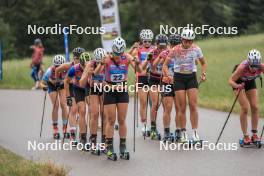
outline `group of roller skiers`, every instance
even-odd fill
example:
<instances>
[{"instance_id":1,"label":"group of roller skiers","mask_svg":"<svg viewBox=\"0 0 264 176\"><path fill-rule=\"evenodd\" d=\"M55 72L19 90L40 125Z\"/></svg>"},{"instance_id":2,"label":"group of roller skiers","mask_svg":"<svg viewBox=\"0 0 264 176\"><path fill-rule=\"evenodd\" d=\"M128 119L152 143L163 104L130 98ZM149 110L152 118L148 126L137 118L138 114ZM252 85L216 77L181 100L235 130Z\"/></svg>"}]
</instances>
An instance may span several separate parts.
<instances>
[{"instance_id":1,"label":"group of roller skiers","mask_svg":"<svg viewBox=\"0 0 264 176\"><path fill-rule=\"evenodd\" d=\"M60 55L55 55L53 59L53 64L47 69L39 86L45 91L47 91L53 105L52 115L53 135L54 139L61 139L58 128L58 109L61 108L62 114L61 114L63 126L63 139L69 138L73 145L89 143L92 147L90 149L93 154L100 154L97 145L97 132L100 125L101 143L106 143L106 150L100 151L106 154L109 159L116 160L117 156L115 152L113 143L114 127L117 119L119 127L120 145L120 158L129 159L129 153L126 148L126 144L127 128L126 121L129 98L127 87L129 68L130 64L136 75L136 82L137 87L136 96L139 100L139 112L144 137L161 140L161 135L158 130L156 125L157 117L157 111L163 107L163 124L164 130L163 141L176 141L180 143L186 143L190 141L197 142L201 141L198 134L198 112L197 108L198 90L199 85L206 80L206 62L201 49L194 43L195 35L194 31L190 29L184 29L180 35L174 34L168 37L163 34L158 34L153 43L154 33L149 29L143 29L139 34L140 41L135 43L126 53L126 41L120 37L115 38L112 43L112 52L108 52L102 48L95 49L92 56L82 48L78 47L73 50L73 58L71 62L66 62L64 56ZM241 112L240 117L243 134L243 141L246 145L260 140L257 134L258 120L259 116L258 109L258 99L255 79L261 75L264 70L264 64L261 63L261 57L260 52L254 49L249 52L247 58L240 64L236 68L229 80L229 83L232 87L241 107ZM192 130L192 136L189 140L186 130L186 112L187 102L190 110L190 119ZM247 131L247 113L251 108L252 120L252 137L250 137ZM175 121L175 132L170 132L172 107L175 107L176 114ZM199 62L201 66L201 75L197 76L197 65ZM97 87L106 86L110 87L110 91L104 91ZM148 121L148 107L150 101L150 124ZM144 86L151 87L147 92L144 88ZM164 86L170 87L168 89L160 89ZM88 128L90 136L87 140ZM77 138L77 130L79 133L79 141ZM67 128L69 123L69 133Z\"/></svg>"}]
</instances>

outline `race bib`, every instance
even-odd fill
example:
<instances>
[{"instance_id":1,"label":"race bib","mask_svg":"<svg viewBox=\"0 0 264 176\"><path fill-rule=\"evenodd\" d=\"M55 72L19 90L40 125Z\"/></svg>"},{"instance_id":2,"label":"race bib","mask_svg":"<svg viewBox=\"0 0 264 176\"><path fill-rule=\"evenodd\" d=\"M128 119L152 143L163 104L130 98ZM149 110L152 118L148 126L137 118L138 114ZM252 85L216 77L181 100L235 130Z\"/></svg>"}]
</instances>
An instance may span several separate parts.
<instances>
[{"instance_id":1,"label":"race bib","mask_svg":"<svg viewBox=\"0 0 264 176\"><path fill-rule=\"evenodd\" d=\"M120 82L124 80L125 76L124 74L111 74L111 82Z\"/></svg>"},{"instance_id":2,"label":"race bib","mask_svg":"<svg viewBox=\"0 0 264 176\"><path fill-rule=\"evenodd\" d=\"M192 73L193 71L192 65L188 64L181 64L180 67L180 73Z\"/></svg>"}]
</instances>

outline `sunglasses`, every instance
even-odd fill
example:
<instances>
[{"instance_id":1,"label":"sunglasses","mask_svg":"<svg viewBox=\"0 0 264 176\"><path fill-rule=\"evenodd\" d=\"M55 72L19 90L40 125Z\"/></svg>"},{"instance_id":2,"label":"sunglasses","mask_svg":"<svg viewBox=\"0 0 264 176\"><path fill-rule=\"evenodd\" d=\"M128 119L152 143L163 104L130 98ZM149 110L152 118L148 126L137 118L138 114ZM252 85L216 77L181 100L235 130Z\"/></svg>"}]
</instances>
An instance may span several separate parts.
<instances>
[{"instance_id":1,"label":"sunglasses","mask_svg":"<svg viewBox=\"0 0 264 176\"><path fill-rule=\"evenodd\" d=\"M182 39L183 42L188 43L193 43L193 40L190 40Z\"/></svg>"},{"instance_id":2,"label":"sunglasses","mask_svg":"<svg viewBox=\"0 0 264 176\"><path fill-rule=\"evenodd\" d=\"M151 40L144 40L143 43L151 43Z\"/></svg>"},{"instance_id":3,"label":"sunglasses","mask_svg":"<svg viewBox=\"0 0 264 176\"><path fill-rule=\"evenodd\" d=\"M253 69L257 69L260 68L260 65L249 65L249 67Z\"/></svg>"},{"instance_id":4,"label":"sunglasses","mask_svg":"<svg viewBox=\"0 0 264 176\"><path fill-rule=\"evenodd\" d=\"M113 53L114 56L118 56L122 55L122 53L118 53L114 52Z\"/></svg>"}]
</instances>

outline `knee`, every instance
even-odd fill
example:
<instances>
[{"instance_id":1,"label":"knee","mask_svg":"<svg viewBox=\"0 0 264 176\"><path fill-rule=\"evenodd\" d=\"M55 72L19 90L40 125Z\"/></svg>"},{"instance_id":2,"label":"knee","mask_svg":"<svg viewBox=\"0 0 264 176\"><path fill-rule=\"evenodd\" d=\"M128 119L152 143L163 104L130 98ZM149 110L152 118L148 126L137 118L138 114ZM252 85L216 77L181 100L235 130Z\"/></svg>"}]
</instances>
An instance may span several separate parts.
<instances>
[{"instance_id":1,"label":"knee","mask_svg":"<svg viewBox=\"0 0 264 176\"><path fill-rule=\"evenodd\" d=\"M119 119L118 122L120 126L126 125L125 124L125 120L123 119Z\"/></svg>"},{"instance_id":2,"label":"knee","mask_svg":"<svg viewBox=\"0 0 264 176\"><path fill-rule=\"evenodd\" d=\"M196 101L192 101L189 103L190 111L197 111L197 105Z\"/></svg>"},{"instance_id":3,"label":"knee","mask_svg":"<svg viewBox=\"0 0 264 176\"><path fill-rule=\"evenodd\" d=\"M241 108L241 112L243 115L247 115L248 114L248 110L249 110L247 106L242 106Z\"/></svg>"},{"instance_id":4,"label":"knee","mask_svg":"<svg viewBox=\"0 0 264 176\"><path fill-rule=\"evenodd\" d=\"M85 109L85 107L80 107L79 110L79 114L84 116L86 112Z\"/></svg>"},{"instance_id":5,"label":"knee","mask_svg":"<svg viewBox=\"0 0 264 176\"><path fill-rule=\"evenodd\" d=\"M255 105L251 105L251 109L252 113L257 113L258 111L258 105L254 104Z\"/></svg>"},{"instance_id":6,"label":"knee","mask_svg":"<svg viewBox=\"0 0 264 176\"><path fill-rule=\"evenodd\" d=\"M109 126L114 126L115 122L115 120L108 118L107 123Z\"/></svg>"}]
</instances>

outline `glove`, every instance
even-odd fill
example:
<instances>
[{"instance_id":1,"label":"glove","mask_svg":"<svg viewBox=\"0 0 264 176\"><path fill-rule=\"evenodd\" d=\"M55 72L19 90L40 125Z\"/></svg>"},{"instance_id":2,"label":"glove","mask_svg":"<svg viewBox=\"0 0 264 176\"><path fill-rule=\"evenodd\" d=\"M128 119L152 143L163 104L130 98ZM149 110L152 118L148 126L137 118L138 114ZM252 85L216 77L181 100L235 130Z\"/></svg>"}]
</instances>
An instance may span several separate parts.
<instances>
[{"instance_id":1,"label":"glove","mask_svg":"<svg viewBox=\"0 0 264 176\"><path fill-rule=\"evenodd\" d=\"M149 55L148 53L147 60L149 61L153 59L153 54L151 52Z\"/></svg>"},{"instance_id":2,"label":"glove","mask_svg":"<svg viewBox=\"0 0 264 176\"><path fill-rule=\"evenodd\" d=\"M242 84L238 84L236 88L236 89L240 90L244 89L245 84L243 82Z\"/></svg>"},{"instance_id":3,"label":"glove","mask_svg":"<svg viewBox=\"0 0 264 176\"><path fill-rule=\"evenodd\" d=\"M70 106L68 107L72 106L72 99L69 95L66 99L67 99L67 106Z\"/></svg>"},{"instance_id":4,"label":"glove","mask_svg":"<svg viewBox=\"0 0 264 176\"><path fill-rule=\"evenodd\" d=\"M43 89L43 91L47 91L48 89L49 88L45 86L41 89Z\"/></svg>"}]
</instances>

